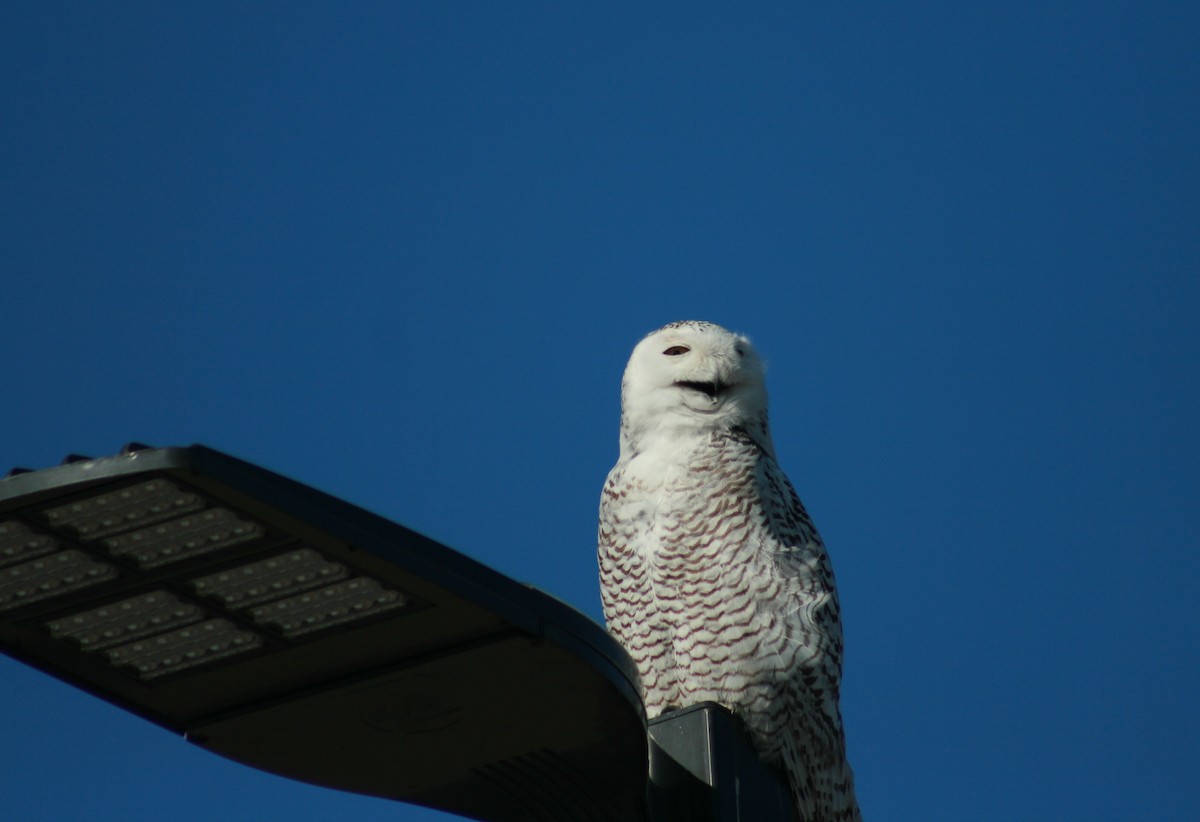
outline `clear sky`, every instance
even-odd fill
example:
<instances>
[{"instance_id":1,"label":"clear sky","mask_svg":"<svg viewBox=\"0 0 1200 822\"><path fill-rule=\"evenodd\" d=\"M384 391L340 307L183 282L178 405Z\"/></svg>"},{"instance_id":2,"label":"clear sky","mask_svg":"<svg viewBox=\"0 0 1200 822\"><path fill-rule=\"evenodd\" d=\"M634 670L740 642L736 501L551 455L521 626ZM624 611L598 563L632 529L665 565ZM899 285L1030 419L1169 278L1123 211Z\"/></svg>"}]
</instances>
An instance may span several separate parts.
<instances>
[{"instance_id":1,"label":"clear sky","mask_svg":"<svg viewBox=\"0 0 1200 822\"><path fill-rule=\"evenodd\" d=\"M1200 794L1200 100L1200 5L1190 2L636 4L536 2L11 3L0 18L0 261L4 331L0 338L0 464L45 468L70 452L105 456L132 439L160 445L203 443L305 482L414 528L600 618L594 529L600 484L617 455L618 382L628 352L643 334L673 319L709 319L750 335L767 359L779 456L829 545L841 590L848 650L842 703L861 802L869 820L1196 819ZM445 815L302 785L236 765L15 662L0 658L0 811L10 820L437 820Z\"/></svg>"}]
</instances>

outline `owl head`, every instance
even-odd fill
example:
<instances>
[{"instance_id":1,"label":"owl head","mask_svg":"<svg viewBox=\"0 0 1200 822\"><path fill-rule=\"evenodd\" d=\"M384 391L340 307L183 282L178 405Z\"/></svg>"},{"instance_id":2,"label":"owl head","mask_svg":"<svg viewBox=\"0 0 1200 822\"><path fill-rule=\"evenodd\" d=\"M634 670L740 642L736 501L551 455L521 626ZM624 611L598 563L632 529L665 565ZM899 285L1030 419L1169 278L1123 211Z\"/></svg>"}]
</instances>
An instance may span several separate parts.
<instances>
[{"instance_id":1,"label":"owl head","mask_svg":"<svg viewBox=\"0 0 1200 822\"><path fill-rule=\"evenodd\" d=\"M696 321L673 322L647 335L633 350L622 380L622 457L639 450L653 437L683 438L736 428L744 429L768 452L773 451L767 429L767 404L764 365L749 340L712 323Z\"/></svg>"}]
</instances>

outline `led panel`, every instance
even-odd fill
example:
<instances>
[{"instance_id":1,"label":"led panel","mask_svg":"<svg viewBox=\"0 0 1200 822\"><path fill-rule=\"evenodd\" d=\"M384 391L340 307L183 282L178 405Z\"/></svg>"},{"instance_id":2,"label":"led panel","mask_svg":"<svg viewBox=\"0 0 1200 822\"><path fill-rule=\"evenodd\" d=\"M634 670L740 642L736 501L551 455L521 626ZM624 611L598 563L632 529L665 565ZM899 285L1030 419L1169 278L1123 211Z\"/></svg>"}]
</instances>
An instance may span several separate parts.
<instances>
[{"instance_id":1,"label":"led panel","mask_svg":"<svg viewBox=\"0 0 1200 822\"><path fill-rule=\"evenodd\" d=\"M242 519L226 508L212 508L207 510L196 510L181 517L165 521L144 529L104 539L102 544L113 555L131 558L141 566L151 568L217 551L224 548L263 537L267 531L259 524Z\"/></svg>"},{"instance_id":2,"label":"led panel","mask_svg":"<svg viewBox=\"0 0 1200 822\"><path fill-rule=\"evenodd\" d=\"M0 525L0 568L16 563L32 559L57 550L57 543L52 537L36 532L24 524L16 521L2 521Z\"/></svg>"},{"instance_id":3,"label":"led panel","mask_svg":"<svg viewBox=\"0 0 1200 822\"><path fill-rule=\"evenodd\" d=\"M406 598L398 592L386 589L378 581L360 577L326 587L318 590L252 609L250 613L256 622L278 629L286 637L295 637L376 615L406 605Z\"/></svg>"},{"instance_id":4,"label":"led panel","mask_svg":"<svg viewBox=\"0 0 1200 822\"><path fill-rule=\"evenodd\" d=\"M223 619L212 619L199 624L114 648L105 653L112 665L131 669L142 679L152 679L253 650L263 645L264 638Z\"/></svg>"},{"instance_id":5,"label":"led panel","mask_svg":"<svg viewBox=\"0 0 1200 822\"><path fill-rule=\"evenodd\" d=\"M195 604L187 602L165 590L159 590L47 622L46 626L54 637L75 642L85 653L99 650L121 643L168 631L204 619L205 610Z\"/></svg>"},{"instance_id":6,"label":"led panel","mask_svg":"<svg viewBox=\"0 0 1200 822\"><path fill-rule=\"evenodd\" d=\"M96 560L79 550L72 549L53 554L0 570L0 612L86 588L117 577L119 572L116 567Z\"/></svg>"},{"instance_id":7,"label":"led panel","mask_svg":"<svg viewBox=\"0 0 1200 822\"><path fill-rule=\"evenodd\" d=\"M349 569L344 565L327 559L311 548L302 548L264 560L248 564L196 579L191 584L197 594L214 599L227 608L239 609L295 594L345 578L349 575Z\"/></svg>"},{"instance_id":8,"label":"led panel","mask_svg":"<svg viewBox=\"0 0 1200 822\"><path fill-rule=\"evenodd\" d=\"M158 478L52 508L42 512L46 521L53 529L61 528L84 540L94 540L110 534L128 530L201 509L204 504L203 499L196 493L182 489L166 479Z\"/></svg>"}]
</instances>

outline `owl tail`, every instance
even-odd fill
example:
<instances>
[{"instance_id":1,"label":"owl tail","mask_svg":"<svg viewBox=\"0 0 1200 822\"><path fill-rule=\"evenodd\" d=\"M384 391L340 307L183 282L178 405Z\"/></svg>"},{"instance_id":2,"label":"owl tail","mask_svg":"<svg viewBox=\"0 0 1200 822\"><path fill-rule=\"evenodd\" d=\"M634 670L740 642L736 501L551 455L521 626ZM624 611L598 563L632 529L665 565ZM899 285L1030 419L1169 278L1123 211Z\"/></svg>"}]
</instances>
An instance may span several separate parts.
<instances>
[{"instance_id":1,"label":"owl tail","mask_svg":"<svg viewBox=\"0 0 1200 822\"><path fill-rule=\"evenodd\" d=\"M845 755L844 742L839 738L836 745L827 747L822 751L813 750L811 735L799 740L796 735L790 735L784 747L783 758L792 794L795 800L800 822L863 822L855 795L853 774Z\"/></svg>"}]
</instances>

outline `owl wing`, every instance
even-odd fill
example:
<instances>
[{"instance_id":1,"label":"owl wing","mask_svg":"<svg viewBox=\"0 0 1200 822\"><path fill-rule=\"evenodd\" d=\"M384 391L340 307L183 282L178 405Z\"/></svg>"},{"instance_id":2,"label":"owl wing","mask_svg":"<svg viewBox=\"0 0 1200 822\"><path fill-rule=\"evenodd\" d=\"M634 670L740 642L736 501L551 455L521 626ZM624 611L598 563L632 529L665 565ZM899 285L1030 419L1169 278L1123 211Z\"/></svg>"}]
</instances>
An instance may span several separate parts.
<instances>
[{"instance_id":1,"label":"owl wing","mask_svg":"<svg viewBox=\"0 0 1200 822\"><path fill-rule=\"evenodd\" d=\"M671 635L662 618L650 575L645 542L648 536L634 509L637 504L630 501L630 489L623 476L622 466L618 464L609 475L602 493L598 534L598 557L604 618L608 628L635 661L642 681L643 698L648 716L655 716L672 706L676 673Z\"/></svg>"},{"instance_id":2,"label":"owl wing","mask_svg":"<svg viewBox=\"0 0 1200 822\"><path fill-rule=\"evenodd\" d=\"M781 752L789 778L806 820L860 820L853 787L853 777L846 758L844 734L839 705L843 644L840 610L832 567L821 538L789 480L771 455L762 455L759 466L759 485L764 514L759 543L763 554L783 580L786 594L777 605L792 654L791 671L784 696L788 718Z\"/></svg>"},{"instance_id":3,"label":"owl wing","mask_svg":"<svg viewBox=\"0 0 1200 822\"><path fill-rule=\"evenodd\" d=\"M840 682L843 643L840 610L832 565L822 540L793 486L773 457L763 453L758 464L758 484L763 513L762 529L757 540L778 575L787 581L789 638L801 648L800 663L821 658L831 670L835 699Z\"/></svg>"}]
</instances>

